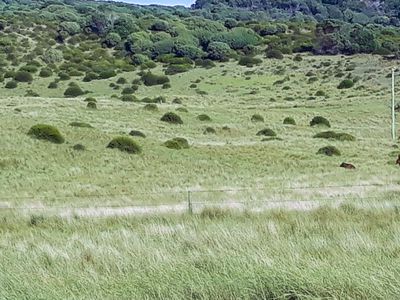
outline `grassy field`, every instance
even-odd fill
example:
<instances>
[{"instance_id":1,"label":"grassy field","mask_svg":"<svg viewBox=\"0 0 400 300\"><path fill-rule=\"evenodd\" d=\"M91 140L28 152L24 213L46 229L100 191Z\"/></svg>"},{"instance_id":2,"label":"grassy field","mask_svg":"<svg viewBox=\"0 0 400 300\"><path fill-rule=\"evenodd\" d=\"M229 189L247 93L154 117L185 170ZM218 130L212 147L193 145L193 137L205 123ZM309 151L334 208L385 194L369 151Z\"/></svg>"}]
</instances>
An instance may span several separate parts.
<instances>
[{"instance_id":1,"label":"grassy field","mask_svg":"<svg viewBox=\"0 0 400 300\"><path fill-rule=\"evenodd\" d=\"M0 299L397 299L400 292L399 271L399 250L400 214L393 210L359 210L348 204L336 209L324 207L311 212L295 212L275 211L259 214L240 213L223 210L206 210L198 216L178 215L173 216L81 219L77 218L65 219L35 215L28 218L2 213L0 225L0 263L2 267L0 274Z\"/></svg>"},{"instance_id":2,"label":"grassy field","mask_svg":"<svg viewBox=\"0 0 400 300\"><path fill-rule=\"evenodd\" d=\"M262 65L251 68L241 67L231 61L209 70L198 68L183 74L170 76L172 89L140 86L136 94L138 98L165 96L168 102L159 105L156 112L145 111L142 103L127 103L111 96L119 93L108 86L119 77L126 77L128 84L138 76L136 72L124 73L113 79L82 83L78 77L74 81L98 100L98 110L88 110L84 98L65 99L63 93L69 81L61 82L58 90L46 89L52 78L36 78L33 84L20 84L16 90L1 88L0 107L1 138L2 142L0 164L0 206L22 205L43 206L66 204L72 206L102 204L156 203L181 201L181 195L170 193L176 191L246 187L263 188L283 188L287 187L372 184L395 185L399 182L398 169L394 164L397 153L390 138L390 79L386 78L392 64L375 56L331 57L304 56L300 63L287 56L283 61L265 60ZM131 129L141 130L147 135L146 139L136 138L144 152L139 155L131 155L105 148L113 137L128 134ZM33 139L27 135L29 128L39 122L56 126L66 138L66 144L57 145ZM328 129L309 126L310 120L319 114L330 120L333 131L349 133L356 137L356 141L337 141L312 138L314 134ZM175 151L162 146L166 140L175 137L186 137L191 145L190 149ZM184 125L170 125L160 121L161 115L185 107L189 112L177 112L183 118ZM343 153L338 158L315 154L317 150L326 145L335 145ZM280 139L265 141L255 133L264 128L272 128ZM358 79L354 88L341 90L336 86L347 76ZM338 167L342 161L354 163L358 169L349 171ZM68 125L75 121L90 123L94 128L76 128ZM283 125L284 117L293 117L298 125ZM257 113L264 117L264 122L251 122L251 116ZM88 150L80 152L71 149L77 143L84 144ZM37 92L41 97L24 97L27 88ZM208 114L212 120L204 122L197 119L198 114ZM381 197L392 190L367 191ZM216 129L216 134L203 134L207 126ZM176 98L183 100L181 105L171 103ZM262 194L265 200L271 198L271 193ZM326 96L314 96L319 91L323 91ZM310 77L315 77L317 81L308 83ZM188 87L196 81L197 88ZM201 96L197 90L208 92ZM159 68L152 73L162 73Z\"/></svg>"}]
</instances>

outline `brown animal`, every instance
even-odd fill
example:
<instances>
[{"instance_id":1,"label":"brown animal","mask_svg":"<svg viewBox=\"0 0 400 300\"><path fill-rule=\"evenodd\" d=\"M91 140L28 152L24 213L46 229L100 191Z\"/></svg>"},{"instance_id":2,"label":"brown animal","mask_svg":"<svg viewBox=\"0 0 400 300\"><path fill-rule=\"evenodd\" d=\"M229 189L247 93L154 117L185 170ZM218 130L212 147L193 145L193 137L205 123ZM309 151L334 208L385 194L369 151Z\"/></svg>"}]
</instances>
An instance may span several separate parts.
<instances>
[{"instance_id":1,"label":"brown animal","mask_svg":"<svg viewBox=\"0 0 400 300\"><path fill-rule=\"evenodd\" d=\"M347 169L356 169L356 167L352 164L343 162L340 166L341 167Z\"/></svg>"},{"instance_id":2,"label":"brown animal","mask_svg":"<svg viewBox=\"0 0 400 300\"><path fill-rule=\"evenodd\" d=\"M400 165L400 154L399 154L397 159L396 162L397 165Z\"/></svg>"}]
</instances>

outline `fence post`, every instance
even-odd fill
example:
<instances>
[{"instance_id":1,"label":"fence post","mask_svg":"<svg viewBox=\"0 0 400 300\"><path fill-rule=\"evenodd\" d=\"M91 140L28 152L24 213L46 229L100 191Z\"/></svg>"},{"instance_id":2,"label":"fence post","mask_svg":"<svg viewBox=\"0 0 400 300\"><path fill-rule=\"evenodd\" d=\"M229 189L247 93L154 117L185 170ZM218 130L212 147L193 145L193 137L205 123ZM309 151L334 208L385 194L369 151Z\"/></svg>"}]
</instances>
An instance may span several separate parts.
<instances>
[{"instance_id":1,"label":"fence post","mask_svg":"<svg viewBox=\"0 0 400 300\"><path fill-rule=\"evenodd\" d=\"M191 192L189 189L187 192L187 194L188 210L189 214L193 214L193 209L192 205Z\"/></svg>"}]
</instances>

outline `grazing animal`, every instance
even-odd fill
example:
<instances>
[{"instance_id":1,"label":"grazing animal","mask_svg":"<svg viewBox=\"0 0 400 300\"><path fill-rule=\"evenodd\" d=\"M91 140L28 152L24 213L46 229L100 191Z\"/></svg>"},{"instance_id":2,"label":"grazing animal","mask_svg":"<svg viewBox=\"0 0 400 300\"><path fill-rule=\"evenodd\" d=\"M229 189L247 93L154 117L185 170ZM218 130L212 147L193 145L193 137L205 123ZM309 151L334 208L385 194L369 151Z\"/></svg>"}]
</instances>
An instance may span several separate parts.
<instances>
[{"instance_id":1,"label":"grazing animal","mask_svg":"<svg viewBox=\"0 0 400 300\"><path fill-rule=\"evenodd\" d=\"M397 159L396 162L397 165L400 165L400 154L399 154Z\"/></svg>"},{"instance_id":2,"label":"grazing animal","mask_svg":"<svg viewBox=\"0 0 400 300\"><path fill-rule=\"evenodd\" d=\"M356 167L352 164L343 162L340 166L341 167L347 169L356 169ZM400 155L399 158L400 160Z\"/></svg>"}]
</instances>

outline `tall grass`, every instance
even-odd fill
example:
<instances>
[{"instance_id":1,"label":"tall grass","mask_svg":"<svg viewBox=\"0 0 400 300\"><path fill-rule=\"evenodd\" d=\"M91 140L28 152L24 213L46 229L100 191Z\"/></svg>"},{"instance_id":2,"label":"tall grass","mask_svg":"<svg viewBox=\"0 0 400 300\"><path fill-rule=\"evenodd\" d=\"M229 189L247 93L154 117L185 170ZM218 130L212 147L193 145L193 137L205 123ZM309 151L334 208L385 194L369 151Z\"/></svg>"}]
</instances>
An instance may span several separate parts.
<instances>
[{"instance_id":1,"label":"tall grass","mask_svg":"<svg viewBox=\"0 0 400 300\"><path fill-rule=\"evenodd\" d=\"M396 299L400 292L399 236L400 226L400 215L394 210L360 210L348 205L335 209L326 207L310 212L273 211L261 214L241 213L223 210L209 210L195 216L174 216L84 219L74 218L68 220L52 217L32 216L28 218L15 215L2 214L0 224L0 261L2 268L0 275L0 299L64 299L68 298L93 299L300 299Z\"/></svg>"}]
</instances>

